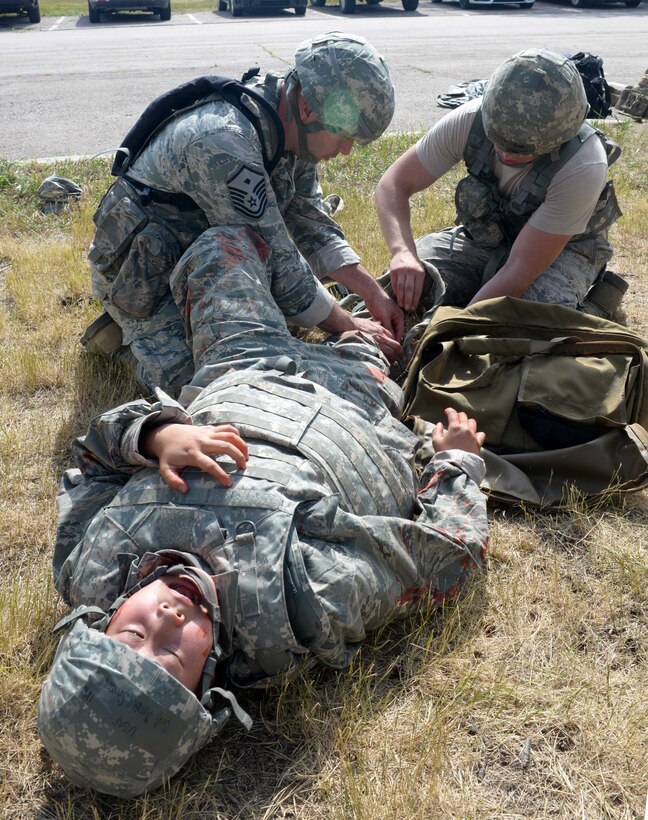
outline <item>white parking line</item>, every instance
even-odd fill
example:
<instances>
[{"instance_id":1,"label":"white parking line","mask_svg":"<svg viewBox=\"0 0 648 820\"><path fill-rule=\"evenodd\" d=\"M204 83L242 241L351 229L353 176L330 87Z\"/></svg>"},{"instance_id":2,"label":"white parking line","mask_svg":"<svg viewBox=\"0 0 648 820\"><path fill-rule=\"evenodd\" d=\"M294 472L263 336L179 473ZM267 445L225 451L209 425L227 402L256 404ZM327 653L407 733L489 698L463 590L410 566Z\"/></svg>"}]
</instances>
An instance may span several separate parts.
<instances>
[{"instance_id":1,"label":"white parking line","mask_svg":"<svg viewBox=\"0 0 648 820\"><path fill-rule=\"evenodd\" d=\"M197 25L202 25L204 21L202 21L197 18L192 14L188 13L187 16L190 19Z\"/></svg>"},{"instance_id":2,"label":"white parking line","mask_svg":"<svg viewBox=\"0 0 648 820\"><path fill-rule=\"evenodd\" d=\"M63 16L58 19L48 30L48 31L52 31L58 28L60 25L66 18L67 17Z\"/></svg>"}]
</instances>

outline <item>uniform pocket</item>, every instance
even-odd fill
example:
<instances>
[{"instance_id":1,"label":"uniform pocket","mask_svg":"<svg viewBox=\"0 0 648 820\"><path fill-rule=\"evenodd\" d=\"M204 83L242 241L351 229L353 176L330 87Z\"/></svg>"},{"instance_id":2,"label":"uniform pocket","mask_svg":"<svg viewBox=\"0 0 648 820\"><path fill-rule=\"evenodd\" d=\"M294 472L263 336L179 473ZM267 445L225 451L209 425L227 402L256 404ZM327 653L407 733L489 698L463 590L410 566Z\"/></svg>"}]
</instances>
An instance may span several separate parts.
<instances>
[{"instance_id":1,"label":"uniform pocket","mask_svg":"<svg viewBox=\"0 0 648 820\"><path fill-rule=\"evenodd\" d=\"M106 199L95 216L97 223L97 229L88 254L89 260L100 272L104 272L127 250L128 246L141 228L147 223L148 217L139 205L128 196L122 196L102 217L100 212L110 202Z\"/></svg>"},{"instance_id":2,"label":"uniform pocket","mask_svg":"<svg viewBox=\"0 0 648 820\"><path fill-rule=\"evenodd\" d=\"M129 250L112 285L112 301L123 312L136 318L143 319L149 318L168 287L170 273L181 255L181 246L171 230L158 223L150 222L132 239Z\"/></svg>"}]
</instances>

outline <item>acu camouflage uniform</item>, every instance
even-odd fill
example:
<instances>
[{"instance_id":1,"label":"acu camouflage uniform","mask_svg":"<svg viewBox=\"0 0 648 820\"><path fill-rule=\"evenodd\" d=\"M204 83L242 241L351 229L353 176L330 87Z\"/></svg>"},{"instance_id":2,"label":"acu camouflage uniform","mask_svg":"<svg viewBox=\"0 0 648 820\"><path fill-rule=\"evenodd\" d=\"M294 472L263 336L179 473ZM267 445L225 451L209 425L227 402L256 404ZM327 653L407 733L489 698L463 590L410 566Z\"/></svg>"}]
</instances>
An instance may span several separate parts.
<instances>
[{"instance_id":1,"label":"acu camouflage uniform","mask_svg":"<svg viewBox=\"0 0 648 820\"><path fill-rule=\"evenodd\" d=\"M456 189L457 226L423 236L416 241L417 257L438 270L445 286L443 297L433 290L422 305L429 308L431 297L439 304L465 306L506 261L510 248L531 215L543 202L551 179L586 139L597 139L600 132L583 123L588 106L578 71L569 59L543 49L528 49L504 63L491 78L488 85L500 87L490 97L488 88L473 123L464 151L464 159L469 175L460 181ZM612 185L607 183L584 233L573 237L554 261L521 295L523 299L558 304L602 315L603 311L585 300L589 289L612 256L612 249L607 239L607 229L620 215ZM536 155L531 172L526 176L517 192L509 200L499 193L491 166L495 152L494 141L501 150L512 153ZM534 76L518 67L537 59L543 70ZM607 157L610 164L618 157L618 146L616 154Z\"/></svg>"},{"instance_id":2,"label":"acu camouflage uniform","mask_svg":"<svg viewBox=\"0 0 648 820\"><path fill-rule=\"evenodd\" d=\"M182 323L168 287L170 272L184 251L208 226L251 225L273 249L275 259L290 275L290 284L279 304L288 319L303 326L315 326L329 314L333 300L318 280L340 267L360 261L345 239L342 231L323 204L316 166L285 152L269 178L265 170L263 147L252 123L234 106L215 98L181 114L163 128L128 169L127 179L119 179L108 191L95 214L96 234L89 253L94 295L122 329L124 344L129 346L137 362L136 373L140 381L151 389L157 386L178 389L193 376L191 352L184 339ZM281 77L269 73L265 78L252 81L251 86L277 108ZM146 200L146 187L190 197L199 209ZM250 99L249 108L257 110L266 146L277 144L274 129L263 110Z\"/></svg>"},{"instance_id":3,"label":"acu camouflage uniform","mask_svg":"<svg viewBox=\"0 0 648 820\"><path fill-rule=\"evenodd\" d=\"M61 484L54 572L56 587L68 603L107 606L121 593L127 567L146 553L173 547L195 554L210 573L236 580L235 606L221 608L225 633L233 635L225 666L227 682L240 686L262 686L296 672L311 656L339 668L349 663L370 629L410 612L423 601L439 601L452 594L472 570L481 564L487 540L486 502L478 487L484 468L479 457L456 450L436 455L417 483L412 466L417 439L393 416L401 411L402 393L386 376L387 364L377 348L354 333L319 347L292 338L272 295L288 274L273 267L274 250L248 228L209 229L182 258L170 282L184 316L195 354L196 377L177 403L159 391L153 405L139 400L95 419L87 436L76 443L78 469L68 471ZM228 490L200 471L184 470L190 489L185 496L168 489L155 466L138 452L138 439L144 426L192 420L194 424L234 423L250 446L246 470L231 469L233 486Z\"/></svg>"}]
</instances>

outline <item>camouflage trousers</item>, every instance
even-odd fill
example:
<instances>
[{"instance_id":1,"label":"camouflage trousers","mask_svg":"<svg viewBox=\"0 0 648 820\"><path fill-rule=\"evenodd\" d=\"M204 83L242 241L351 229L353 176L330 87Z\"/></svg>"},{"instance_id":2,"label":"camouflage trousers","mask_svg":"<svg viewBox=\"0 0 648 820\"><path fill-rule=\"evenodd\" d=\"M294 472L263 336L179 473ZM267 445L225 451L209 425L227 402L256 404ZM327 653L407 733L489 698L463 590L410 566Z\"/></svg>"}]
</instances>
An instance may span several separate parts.
<instances>
[{"instance_id":1,"label":"camouflage trousers","mask_svg":"<svg viewBox=\"0 0 648 820\"><path fill-rule=\"evenodd\" d=\"M161 387L169 393L175 395L193 376L193 365L191 352L184 338L184 325L170 293L167 293L160 301L154 313L146 319L139 319L126 315L112 304L104 302L104 308L122 328L124 348L115 355L131 366L135 377L140 384L152 391L157 387Z\"/></svg>"},{"instance_id":2,"label":"camouflage trousers","mask_svg":"<svg viewBox=\"0 0 648 820\"><path fill-rule=\"evenodd\" d=\"M593 313L585 303L585 296L599 273L612 256L612 249L605 236L601 234L595 237L571 240L556 259L532 284L519 298L528 300L556 304ZM465 307L481 287L483 274L489 260L489 250L481 247L461 233L455 234L452 228L420 237L416 242L418 257L436 267L447 289L442 304Z\"/></svg>"},{"instance_id":3,"label":"camouflage trousers","mask_svg":"<svg viewBox=\"0 0 648 820\"><path fill-rule=\"evenodd\" d=\"M192 352L185 342L184 326L168 287L170 273L183 252L208 225L202 211L181 211L173 206L160 203L144 203L137 190L127 180L118 179L105 194L94 217L97 228L89 253L93 294L122 330L124 348L117 354L132 363L136 378L149 390L159 386L171 392L179 390L193 375Z\"/></svg>"},{"instance_id":4,"label":"camouflage trousers","mask_svg":"<svg viewBox=\"0 0 648 820\"><path fill-rule=\"evenodd\" d=\"M271 248L248 226L211 227L186 251L173 272L170 283L172 292L184 319L187 342L192 347L196 372L191 382L192 389L205 387L217 378L233 370L254 369L276 369L296 372L365 410L374 423L387 412L398 418L402 410L402 391L387 377L389 365L377 346L353 331L320 344L308 343L292 337L284 317L271 294L282 273L273 268ZM191 388L181 399L191 396Z\"/></svg>"}]
</instances>

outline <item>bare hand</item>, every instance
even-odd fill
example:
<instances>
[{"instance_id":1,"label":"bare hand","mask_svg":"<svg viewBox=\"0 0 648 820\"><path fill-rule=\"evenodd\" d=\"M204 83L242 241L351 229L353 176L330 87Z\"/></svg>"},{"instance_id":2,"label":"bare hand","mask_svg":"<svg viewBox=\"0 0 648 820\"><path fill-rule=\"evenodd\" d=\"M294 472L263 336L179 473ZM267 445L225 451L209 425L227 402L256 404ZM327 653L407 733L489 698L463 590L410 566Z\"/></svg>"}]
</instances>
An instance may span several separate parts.
<instances>
[{"instance_id":1,"label":"bare hand","mask_svg":"<svg viewBox=\"0 0 648 820\"><path fill-rule=\"evenodd\" d=\"M187 484L179 474L185 467L196 467L215 478L223 487L231 487L232 480L226 471L210 457L214 455L225 455L230 457L240 469L245 469L248 457L248 449L244 440L240 437L237 429L231 425L199 426L172 423L145 430L141 438L141 449L144 454L158 459L160 474L171 489L185 494L189 489Z\"/></svg>"},{"instance_id":2,"label":"bare hand","mask_svg":"<svg viewBox=\"0 0 648 820\"><path fill-rule=\"evenodd\" d=\"M366 306L374 320L379 323L391 333L395 340L399 341L402 339L404 330L404 318L403 313L394 300L380 287L371 297L365 300Z\"/></svg>"},{"instance_id":3,"label":"bare hand","mask_svg":"<svg viewBox=\"0 0 648 820\"><path fill-rule=\"evenodd\" d=\"M449 425L446 430L442 422L438 422L435 426L432 435L432 440L435 452L451 449L459 449L470 453L479 454L485 440L485 433L477 431L477 423L464 412L458 412L452 408L447 408L445 411Z\"/></svg>"},{"instance_id":4,"label":"bare hand","mask_svg":"<svg viewBox=\"0 0 648 820\"><path fill-rule=\"evenodd\" d=\"M356 330L369 335L374 339L384 354L390 362L395 361L403 356L403 351L401 345L387 329L377 322L369 319L365 319L357 317L351 317Z\"/></svg>"},{"instance_id":5,"label":"bare hand","mask_svg":"<svg viewBox=\"0 0 648 820\"><path fill-rule=\"evenodd\" d=\"M390 267L390 275L392 287L398 303L403 310L412 311L418 307L425 281L425 271L420 261L410 253L402 253L393 257Z\"/></svg>"}]
</instances>

